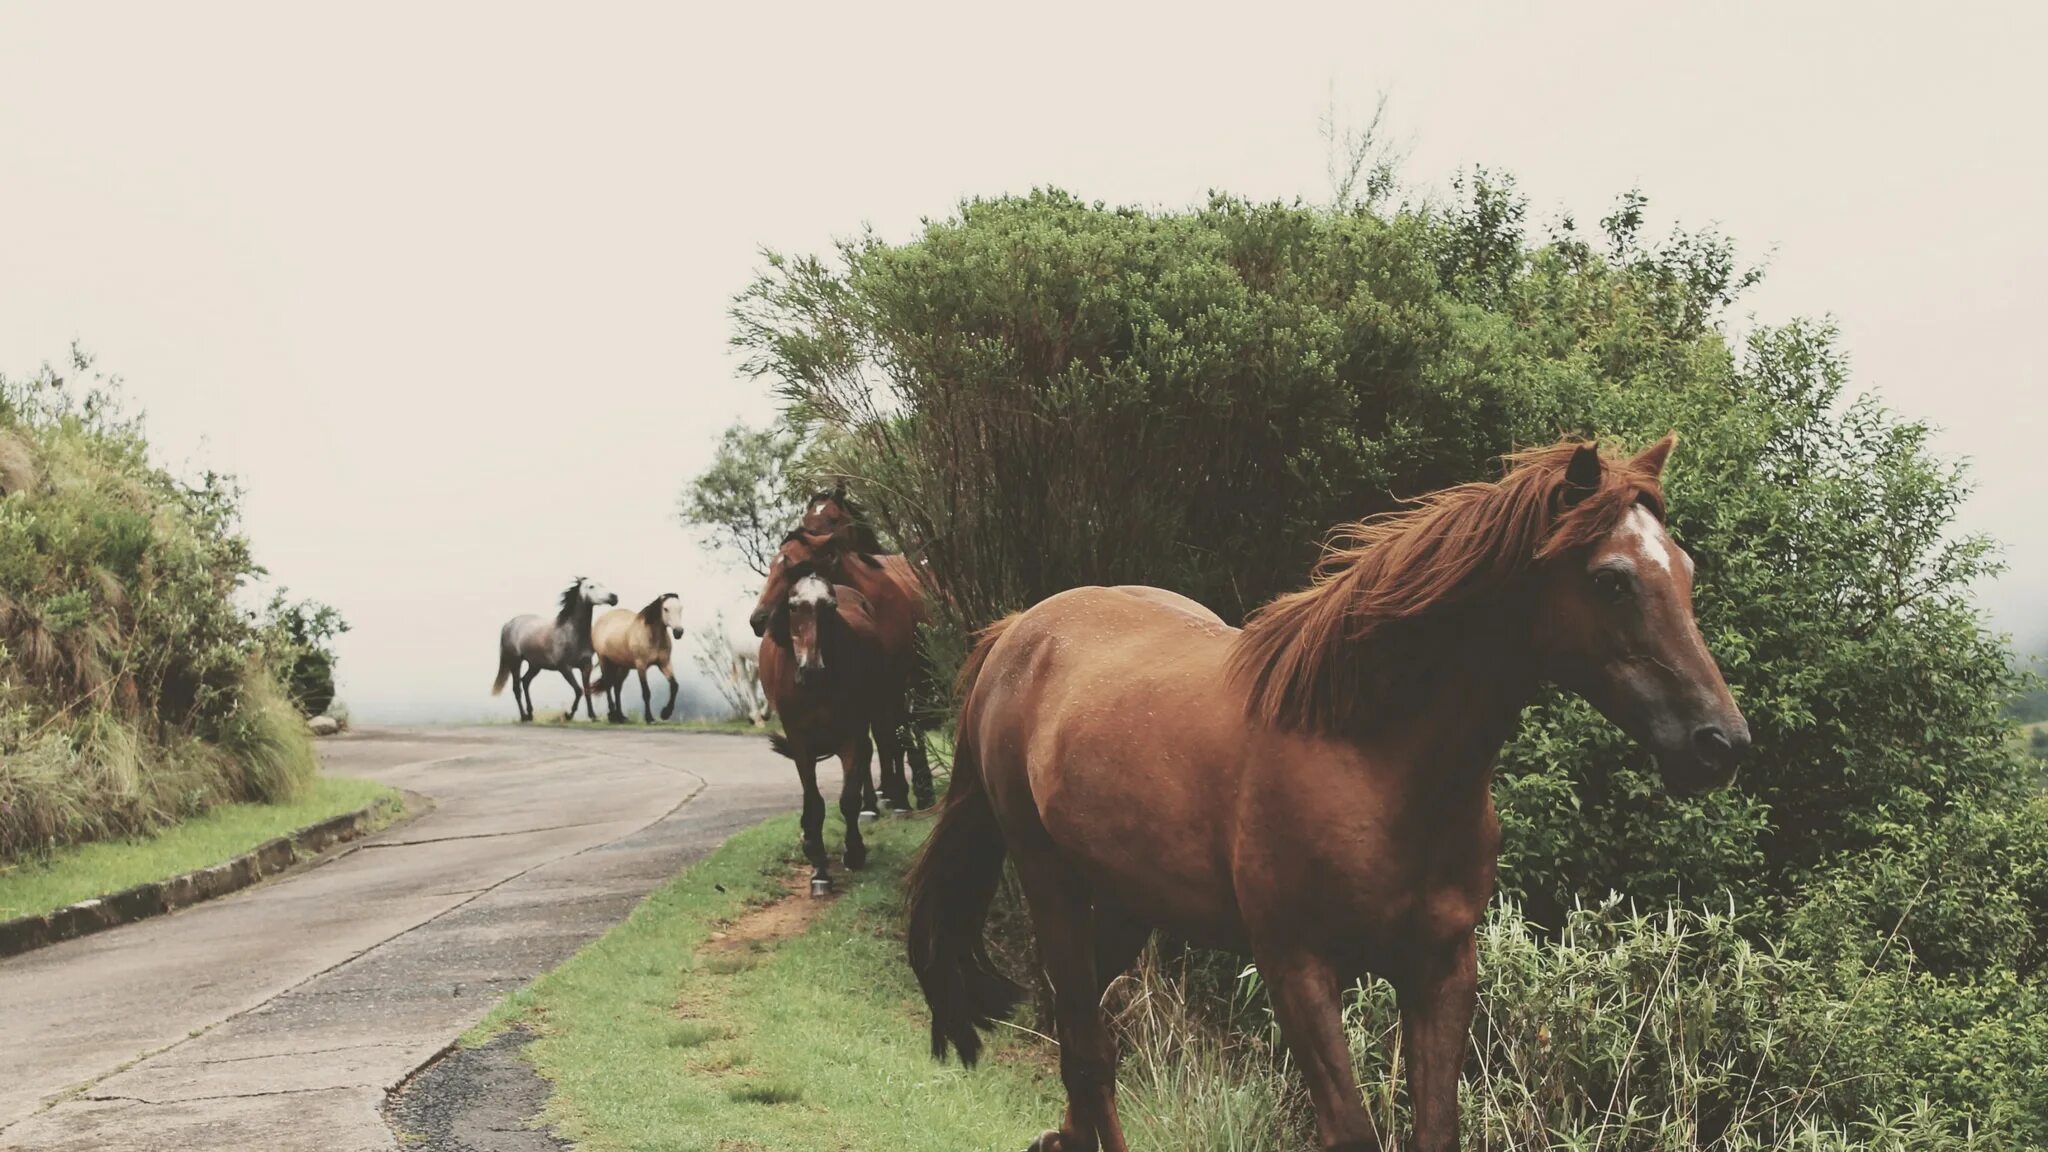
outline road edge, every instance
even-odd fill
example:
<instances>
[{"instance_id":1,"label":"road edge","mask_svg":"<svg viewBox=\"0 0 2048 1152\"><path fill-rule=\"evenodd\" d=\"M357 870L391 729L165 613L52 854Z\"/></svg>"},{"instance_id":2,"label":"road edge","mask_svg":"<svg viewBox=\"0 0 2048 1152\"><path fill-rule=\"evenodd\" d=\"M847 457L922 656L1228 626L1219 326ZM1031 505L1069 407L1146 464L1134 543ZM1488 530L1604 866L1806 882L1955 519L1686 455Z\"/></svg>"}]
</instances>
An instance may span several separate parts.
<instances>
[{"instance_id":1,"label":"road edge","mask_svg":"<svg viewBox=\"0 0 2048 1152\"><path fill-rule=\"evenodd\" d=\"M383 797L359 809L335 816L275 838L222 863L76 903L45 913L0 922L0 959L163 914L242 890L338 845L352 842L395 821L379 819L395 807L402 818L408 808L418 812L405 795Z\"/></svg>"}]
</instances>

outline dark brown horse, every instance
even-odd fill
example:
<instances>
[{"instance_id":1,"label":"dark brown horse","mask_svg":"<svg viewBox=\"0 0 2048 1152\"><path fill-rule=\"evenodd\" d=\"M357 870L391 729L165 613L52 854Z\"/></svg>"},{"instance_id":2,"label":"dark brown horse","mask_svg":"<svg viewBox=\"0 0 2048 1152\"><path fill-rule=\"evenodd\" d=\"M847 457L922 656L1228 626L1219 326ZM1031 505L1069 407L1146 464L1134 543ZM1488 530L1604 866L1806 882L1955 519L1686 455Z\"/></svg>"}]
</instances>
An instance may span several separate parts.
<instances>
[{"instance_id":1,"label":"dark brown horse","mask_svg":"<svg viewBox=\"0 0 2048 1152\"><path fill-rule=\"evenodd\" d=\"M846 824L844 862L850 870L863 867L866 852L858 821L863 802L873 789L871 770L873 747L869 733L885 705L881 669L883 657L877 628L867 601L855 588L833 585L814 570L796 571L789 592L773 611L759 651L759 679L785 731L771 740L774 749L795 762L804 793L802 820L804 854L813 867L813 894L829 888L829 870L823 835L825 804L816 782L816 762L823 757L837 754L843 771L840 806Z\"/></svg>"},{"instance_id":2,"label":"dark brown horse","mask_svg":"<svg viewBox=\"0 0 2048 1152\"><path fill-rule=\"evenodd\" d=\"M883 675L897 705L883 716L873 734L882 762L882 794L895 807L909 809L913 790L918 808L930 807L934 797L928 754L911 705L912 692L922 682L923 660L917 633L927 614L923 588L912 562L901 554L885 553L855 504L839 489L814 495L799 526L786 537L774 561L749 622L758 636L763 634L774 606L787 597L793 571L816 569L835 583L857 588L871 605L881 637L885 659Z\"/></svg>"},{"instance_id":3,"label":"dark brown horse","mask_svg":"<svg viewBox=\"0 0 2048 1152\"><path fill-rule=\"evenodd\" d=\"M1354 1078L1340 1012L1344 990L1367 972L1386 977L1397 990L1416 1147L1433 1152L1458 1145L1458 1082L1475 1004L1475 928L1493 895L1498 828L1489 791L1493 762L1542 680L1578 692L1657 756L1667 788L1681 793L1729 780L1749 733L1692 618L1690 558L1664 533L1661 477L1670 437L1630 460L1604 459L1594 447L1567 443L1519 455L1502 482L1453 487L1393 516L1349 528L1324 556L1311 587L1273 600L1240 632L1192 601L1152 588L1083 588L1062 593L986 629L966 665L953 777L933 831L909 878L909 957L931 1010L934 1054L951 1045L972 1064L984 1029L1011 1007L1018 989L989 964L982 928L1006 852L1015 862L1051 987L1068 1108L1061 1126L1032 1145L1041 1152L1125 1148L1114 1102L1116 1049L1098 1006L1106 985L1132 962L1152 930L1253 955L1312 1099L1322 1147L1355 1151L1382 1147Z\"/></svg>"}]
</instances>

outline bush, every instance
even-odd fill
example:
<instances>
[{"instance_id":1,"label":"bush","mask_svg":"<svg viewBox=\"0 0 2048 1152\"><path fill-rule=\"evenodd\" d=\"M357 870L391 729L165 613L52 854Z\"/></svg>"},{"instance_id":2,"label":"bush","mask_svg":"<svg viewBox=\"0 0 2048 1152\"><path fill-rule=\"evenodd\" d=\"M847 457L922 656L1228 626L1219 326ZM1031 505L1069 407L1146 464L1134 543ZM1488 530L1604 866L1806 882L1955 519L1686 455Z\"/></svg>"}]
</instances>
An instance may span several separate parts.
<instances>
[{"instance_id":1,"label":"bush","mask_svg":"<svg viewBox=\"0 0 2048 1152\"><path fill-rule=\"evenodd\" d=\"M1568 913L1555 936L1532 932L1512 904L1498 905L1479 932L1480 996L1461 1108L1466 1145L1500 1150L1604 1147L1623 1150L2038 1147L2040 1043L2048 1028L2028 1018L1934 1034L1928 1023L1967 1006L1925 1002L1931 987L1892 968L1873 970L1846 959L1835 974L1812 961L1755 946L1729 913L1677 911L1643 914L1612 900ZM1241 1007L1259 1003L1253 972L1243 978L1251 1000L1228 1001L1214 992L1214 972L1235 970L1230 961L1209 955L1174 963L1154 953L1111 994L1125 1051L1122 1116L1147 1146L1292 1150L1313 1138L1306 1097L1290 1070L1273 1019ZM1399 1023L1391 989L1375 984L1360 989L1347 1006L1346 1023L1365 1096L1383 1130L1405 1130L1409 1121L1398 1073ZM1976 1098L1978 1127L1960 1126L1945 1099ZM1241 1024L1226 1032L1216 1022L1233 1015Z\"/></svg>"},{"instance_id":2,"label":"bush","mask_svg":"<svg viewBox=\"0 0 2048 1152\"><path fill-rule=\"evenodd\" d=\"M286 589L278 589L266 609L263 626L272 663L283 670L283 685L292 704L307 718L327 714L334 703L335 694L333 638L350 630L336 609L314 601L289 601Z\"/></svg>"},{"instance_id":3,"label":"bush","mask_svg":"<svg viewBox=\"0 0 2048 1152\"><path fill-rule=\"evenodd\" d=\"M140 423L120 417L109 382L90 375L90 359L75 352L69 368L88 382L77 388L50 367L21 380L0 375L0 862L78 841L145 831L227 801L288 799L317 767L303 725L276 684L279 668L256 622L232 602L243 582L259 572L237 527L239 493L227 478L208 472L190 484L150 465Z\"/></svg>"}]
</instances>

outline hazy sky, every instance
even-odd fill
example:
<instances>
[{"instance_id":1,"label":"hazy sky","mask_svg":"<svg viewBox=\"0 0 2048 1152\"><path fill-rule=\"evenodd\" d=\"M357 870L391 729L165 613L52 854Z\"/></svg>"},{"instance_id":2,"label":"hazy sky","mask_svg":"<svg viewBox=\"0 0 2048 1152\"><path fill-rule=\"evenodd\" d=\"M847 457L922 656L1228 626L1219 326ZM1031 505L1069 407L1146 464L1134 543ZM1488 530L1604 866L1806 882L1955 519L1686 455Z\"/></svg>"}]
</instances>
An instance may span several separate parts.
<instances>
[{"instance_id":1,"label":"hazy sky","mask_svg":"<svg viewBox=\"0 0 2048 1152\"><path fill-rule=\"evenodd\" d=\"M899 239L965 197L1055 184L1091 198L1176 208L1219 188L1265 199L1327 194L1319 118L1331 96L1361 119L1385 89L1411 184L1428 189L1474 161L1515 173L1540 220L1568 210L1590 223L1630 186L1650 194L1654 226L1718 224L1771 270L1744 308L1763 321L1826 313L1839 321L1859 385L1945 428L1940 447L1973 458L1980 489L1965 522L2003 538L2016 573L1984 592L2001 625L2040 637L2048 587L2044 403L2030 329L2048 310L2042 146L2048 9L2038 5L1524 5L1134 6L1037 3L977 16L969 5L667 5L349 4L312 17L296 4L48 4L0 8L0 370L25 373L79 340L125 380L166 462L239 473L258 557L292 590L338 604L357 629L343 641L343 693L360 717L510 712L487 696L501 620L545 608L573 575L594 575L635 607L663 590L683 591L704 619L752 581L700 558L673 518L674 493L729 421L772 411L727 351L727 305L769 247L811 252L867 223Z\"/></svg>"}]
</instances>

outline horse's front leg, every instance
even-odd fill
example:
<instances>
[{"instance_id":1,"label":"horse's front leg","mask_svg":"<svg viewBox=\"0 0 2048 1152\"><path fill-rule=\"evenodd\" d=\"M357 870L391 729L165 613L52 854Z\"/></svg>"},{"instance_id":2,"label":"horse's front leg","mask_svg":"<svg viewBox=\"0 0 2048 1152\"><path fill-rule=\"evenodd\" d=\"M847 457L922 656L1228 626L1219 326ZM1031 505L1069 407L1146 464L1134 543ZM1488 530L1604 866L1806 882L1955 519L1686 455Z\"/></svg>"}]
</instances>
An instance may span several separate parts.
<instances>
[{"instance_id":1,"label":"horse's front leg","mask_svg":"<svg viewBox=\"0 0 2048 1152\"><path fill-rule=\"evenodd\" d=\"M1377 1129L1363 1105L1350 1058L1349 1042L1343 1027L1341 998L1344 984L1327 958L1301 950L1269 955L1262 951L1257 957L1258 967L1266 980L1283 1035L1309 1089L1321 1147L1327 1152L1379 1152L1382 1146Z\"/></svg>"},{"instance_id":2,"label":"horse's front leg","mask_svg":"<svg viewBox=\"0 0 2048 1152\"><path fill-rule=\"evenodd\" d=\"M1469 929L1445 948L1418 962L1397 988L1400 1010L1410 1099L1414 1114L1415 1148L1420 1152L1446 1152L1459 1147L1459 1081L1476 1003L1476 944Z\"/></svg>"},{"instance_id":3,"label":"horse's front leg","mask_svg":"<svg viewBox=\"0 0 2048 1152\"><path fill-rule=\"evenodd\" d=\"M582 700L586 709L588 718L593 723L596 719L593 699L589 688L590 668L588 659L578 668L582 679ZM571 713L573 718L574 705L572 702Z\"/></svg>"},{"instance_id":4,"label":"horse's front leg","mask_svg":"<svg viewBox=\"0 0 2048 1152\"><path fill-rule=\"evenodd\" d=\"M665 721L672 718L676 707L679 690L679 682L672 670L671 661L665 658L657 665L667 680L670 693L666 704L660 715L661 719Z\"/></svg>"},{"instance_id":5,"label":"horse's front leg","mask_svg":"<svg viewBox=\"0 0 2048 1152\"><path fill-rule=\"evenodd\" d=\"M829 863L822 836L825 813L825 803L817 785L815 756L807 742L792 735L790 740L791 754L796 765L804 795L801 820L803 853L813 868L812 883L813 895L820 895L830 890Z\"/></svg>"},{"instance_id":6,"label":"horse's front leg","mask_svg":"<svg viewBox=\"0 0 2048 1152\"><path fill-rule=\"evenodd\" d=\"M646 724L653 724L653 714L651 706L651 691L645 666L640 666L637 670L640 685L643 697L643 717Z\"/></svg>"},{"instance_id":7,"label":"horse's front leg","mask_svg":"<svg viewBox=\"0 0 2048 1152\"><path fill-rule=\"evenodd\" d=\"M867 792L871 790L871 768L873 745L866 732L858 732L844 741L839 751L842 769L842 789L839 804L845 824L844 860L848 869L857 870L863 867L866 859L866 849L861 831L859 818Z\"/></svg>"}]
</instances>

